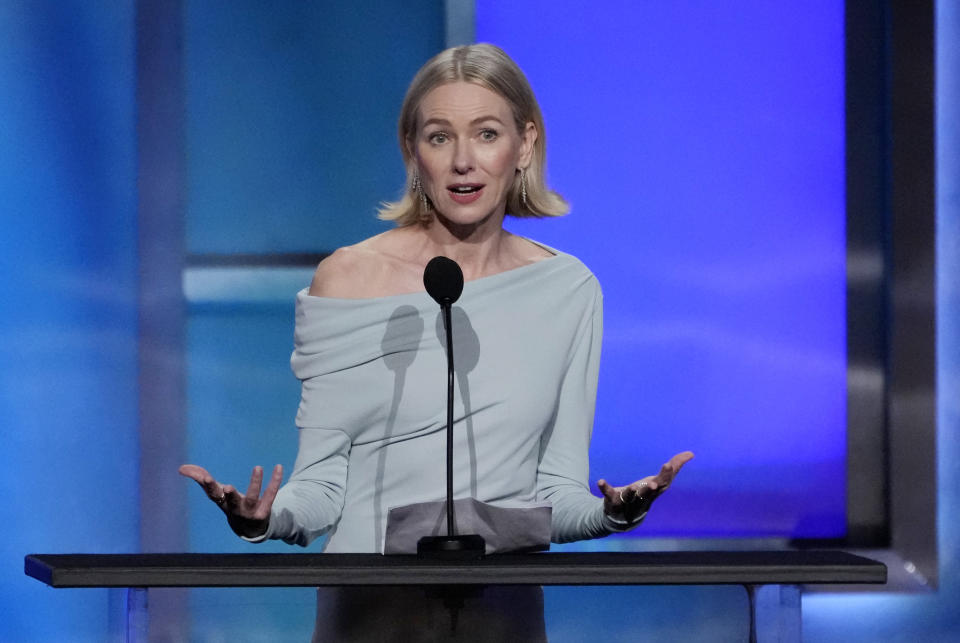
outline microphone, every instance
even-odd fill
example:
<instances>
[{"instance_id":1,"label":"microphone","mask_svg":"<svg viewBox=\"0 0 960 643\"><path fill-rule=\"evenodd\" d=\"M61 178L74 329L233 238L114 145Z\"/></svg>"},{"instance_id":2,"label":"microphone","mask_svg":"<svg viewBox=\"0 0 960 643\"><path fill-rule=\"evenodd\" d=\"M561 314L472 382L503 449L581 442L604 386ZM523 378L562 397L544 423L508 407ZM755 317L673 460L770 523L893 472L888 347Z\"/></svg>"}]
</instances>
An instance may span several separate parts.
<instances>
[{"instance_id":1,"label":"microphone","mask_svg":"<svg viewBox=\"0 0 960 643\"><path fill-rule=\"evenodd\" d=\"M485 552L485 541L480 535L457 535L455 527L453 493L453 411L455 375L453 353L451 307L459 298L463 290L464 280L462 270L455 261L443 256L437 256L429 261L424 271L423 280L427 292L440 306L443 314L447 352L447 426L446 471L447 493L446 502L447 536L424 536L418 542L417 549L418 557L426 557L452 559L481 558Z\"/></svg>"},{"instance_id":2,"label":"microphone","mask_svg":"<svg viewBox=\"0 0 960 643\"><path fill-rule=\"evenodd\" d=\"M444 256L436 256L428 262L423 275L423 282L428 294L441 306L450 306L458 300L462 292L464 284L464 277L461 269L455 261Z\"/></svg>"}]
</instances>

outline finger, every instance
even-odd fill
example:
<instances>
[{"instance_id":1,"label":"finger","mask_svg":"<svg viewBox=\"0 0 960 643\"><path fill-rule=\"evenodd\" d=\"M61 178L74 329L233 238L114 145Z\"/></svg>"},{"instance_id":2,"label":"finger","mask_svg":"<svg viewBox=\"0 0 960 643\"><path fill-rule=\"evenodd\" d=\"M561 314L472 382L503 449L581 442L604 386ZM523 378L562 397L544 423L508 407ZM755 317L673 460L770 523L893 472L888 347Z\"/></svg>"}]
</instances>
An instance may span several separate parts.
<instances>
[{"instance_id":1,"label":"finger","mask_svg":"<svg viewBox=\"0 0 960 643\"><path fill-rule=\"evenodd\" d=\"M239 493L233 485L225 485L222 489L223 493L221 501L217 503L226 513L233 513L242 514L241 507L244 496Z\"/></svg>"},{"instance_id":2,"label":"finger","mask_svg":"<svg viewBox=\"0 0 960 643\"><path fill-rule=\"evenodd\" d=\"M267 508L271 507L276 497L278 491L282 482L283 470L282 465L278 464L274 468L271 478L260 502L260 505Z\"/></svg>"},{"instance_id":3,"label":"finger","mask_svg":"<svg viewBox=\"0 0 960 643\"><path fill-rule=\"evenodd\" d=\"M673 456L668 462L674 467L675 471L679 471L682 466L694 458L694 453L690 451L684 451Z\"/></svg>"},{"instance_id":4,"label":"finger","mask_svg":"<svg viewBox=\"0 0 960 643\"><path fill-rule=\"evenodd\" d=\"M695 456L691 451L686 451L675 455L662 467L659 477L663 484L660 486L664 487L668 486L676 475L685 464Z\"/></svg>"},{"instance_id":5,"label":"finger","mask_svg":"<svg viewBox=\"0 0 960 643\"><path fill-rule=\"evenodd\" d=\"M695 456L691 451L685 451L675 455L666 463L662 467L655 479L661 493L671 484L676 475L682 467L685 464Z\"/></svg>"},{"instance_id":6,"label":"finger","mask_svg":"<svg viewBox=\"0 0 960 643\"><path fill-rule=\"evenodd\" d=\"M202 485L205 478L213 478L206 469L197 465L189 464L184 464L179 467L178 472L184 476L193 479Z\"/></svg>"},{"instance_id":7,"label":"finger","mask_svg":"<svg viewBox=\"0 0 960 643\"><path fill-rule=\"evenodd\" d=\"M659 485L657 483L654 477L649 477L635 483L636 491L636 500L643 501L649 499L657 490Z\"/></svg>"},{"instance_id":8,"label":"finger","mask_svg":"<svg viewBox=\"0 0 960 643\"><path fill-rule=\"evenodd\" d=\"M616 489L607 483L605 479L600 479L597 483L598 488L606 499L611 502L619 502L618 493Z\"/></svg>"},{"instance_id":9,"label":"finger","mask_svg":"<svg viewBox=\"0 0 960 643\"><path fill-rule=\"evenodd\" d=\"M668 462L663 465L658 473L654 478L654 481L658 487L666 487L671 483L676 473L676 469L672 462Z\"/></svg>"},{"instance_id":10,"label":"finger","mask_svg":"<svg viewBox=\"0 0 960 643\"><path fill-rule=\"evenodd\" d=\"M206 495L212 500L218 504L222 502L224 496L221 485L202 467L195 465L182 465L179 469L180 473L196 481L203 489Z\"/></svg>"},{"instance_id":11,"label":"finger","mask_svg":"<svg viewBox=\"0 0 960 643\"><path fill-rule=\"evenodd\" d=\"M248 488L245 497L248 503L252 502L254 504L259 500L263 476L263 470L261 466L255 466L253 470Z\"/></svg>"}]
</instances>

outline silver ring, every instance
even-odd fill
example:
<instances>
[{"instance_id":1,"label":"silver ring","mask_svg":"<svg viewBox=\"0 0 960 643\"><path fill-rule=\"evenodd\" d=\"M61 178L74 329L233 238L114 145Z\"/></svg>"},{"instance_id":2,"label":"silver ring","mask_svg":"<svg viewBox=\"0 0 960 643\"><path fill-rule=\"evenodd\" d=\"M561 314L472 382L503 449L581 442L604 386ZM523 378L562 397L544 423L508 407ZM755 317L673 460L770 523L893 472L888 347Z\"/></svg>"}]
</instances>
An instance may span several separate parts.
<instances>
[{"instance_id":1,"label":"silver ring","mask_svg":"<svg viewBox=\"0 0 960 643\"><path fill-rule=\"evenodd\" d=\"M618 493L622 504L631 504L635 502L641 502L644 500L641 496L639 492L636 492L632 500L628 501L624 499L622 491Z\"/></svg>"},{"instance_id":2,"label":"silver ring","mask_svg":"<svg viewBox=\"0 0 960 643\"><path fill-rule=\"evenodd\" d=\"M226 497L225 493L218 498L211 497L211 501L212 499L216 504L220 505L225 502Z\"/></svg>"}]
</instances>

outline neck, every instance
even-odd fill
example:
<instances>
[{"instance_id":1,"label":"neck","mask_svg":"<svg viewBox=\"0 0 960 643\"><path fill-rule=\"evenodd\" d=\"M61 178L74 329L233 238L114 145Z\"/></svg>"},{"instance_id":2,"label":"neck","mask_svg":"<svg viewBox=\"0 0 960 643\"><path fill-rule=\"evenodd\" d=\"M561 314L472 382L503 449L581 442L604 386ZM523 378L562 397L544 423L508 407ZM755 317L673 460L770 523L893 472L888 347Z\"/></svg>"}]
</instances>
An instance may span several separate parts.
<instances>
[{"instance_id":1,"label":"neck","mask_svg":"<svg viewBox=\"0 0 960 643\"><path fill-rule=\"evenodd\" d=\"M480 222L466 226L456 224L440 216L435 217L434 221L424 229L425 235L423 250L425 256L444 255L454 260L461 266L466 280L475 279L496 271L496 267L500 262L505 238L509 235L502 227L503 216L495 217L491 216Z\"/></svg>"}]
</instances>

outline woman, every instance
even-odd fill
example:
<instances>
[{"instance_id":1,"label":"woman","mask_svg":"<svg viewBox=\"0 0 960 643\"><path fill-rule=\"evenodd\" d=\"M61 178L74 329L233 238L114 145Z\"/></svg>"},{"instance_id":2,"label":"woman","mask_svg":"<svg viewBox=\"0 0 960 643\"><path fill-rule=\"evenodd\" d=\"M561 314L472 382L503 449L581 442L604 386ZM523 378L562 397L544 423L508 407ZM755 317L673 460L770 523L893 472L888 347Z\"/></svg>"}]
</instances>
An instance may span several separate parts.
<instances>
[{"instance_id":1,"label":"woman","mask_svg":"<svg viewBox=\"0 0 960 643\"><path fill-rule=\"evenodd\" d=\"M442 254L460 263L467 283L453 314L457 378L455 495L508 506L547 502L553 506L552 539L558 542L598 537L635 527L692 453L676 454L657 474L618 488L599 480L600 500L588 491L588 448L593 419L602 326L601 294L595 278L577 259L504 230L504 215L545 217L565 214L566 202L544 185L545 137L539 106L520 68L499 48L482 44L445 50L421 68L408 90L399 119L399 140L409 178L402 200L385 205L380 217L396 221L396 228L334 253L319 265L309 290L298 294L293 370L304 384L297 422L301 444L292 477L281 489L282 469L278 464L261 496L263 470L255 468L246 494L217 481L201 467L184 464L180 472L197 481L225 513L234 532L249 540L276 538L303 545L327 533L326 552L383 552L386 511L395 506L440 499L445 446L445 354L436 305L423 290L423 268L432 257Z\"/></svg>"}]
</instances>

